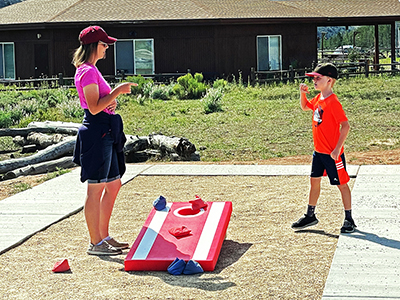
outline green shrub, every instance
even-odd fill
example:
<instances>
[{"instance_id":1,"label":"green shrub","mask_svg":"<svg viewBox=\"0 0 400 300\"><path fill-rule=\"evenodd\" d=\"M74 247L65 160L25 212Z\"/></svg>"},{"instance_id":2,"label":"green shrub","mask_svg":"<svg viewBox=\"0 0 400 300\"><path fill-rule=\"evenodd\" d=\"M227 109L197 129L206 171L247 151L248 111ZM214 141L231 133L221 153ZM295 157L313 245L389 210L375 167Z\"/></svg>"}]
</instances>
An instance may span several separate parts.
<instances>
[{"instance_id":1,"label":"green shrub","mask_svg":"<svg viewBox=\"0 0 400 300\"><path fill-rule=\"evenodd\" d=\"M173 86L172 84L168 85L160 84L162 85L153 85L151 90L150 97L154 99L169 100L174 93L173 90Z\"/></svg>"},{"instance_id":2,"label":"green shrub","mask_svg":"<svg viewBox=\"0 0 400 300\"><path fill-rule=\"evenodd\" d=\"M57 106L59 99L55 96L57 95L49 95L47 99L46 98L46 103L48 106L49 107L56 107L56 104Z\"/></svg>"},{"instance_id":3,"label":"green shrub","mask_svg":"<svg viewBox=\"0 0 400 300\"><path fill-rule=\"evenodd\" d=\"M152 79L147 79L140 75L136 76L128 76L126 79L127 82L131 82L136 83L139 85L137 86L132 86L131 91L132 89L132 94L135 95L142 94L145 86L146 85L150 83L151 83L152 85L153 81Z\"/></svg>"},{"instance_id":4,"label":"green shrub","mask_svg":"<svg viewBox=\"0 0 400 300\"><path fill-rule=\"evenodd\" d=\"M1 111L0 109L0 128L5 128L10 127L13 123L10 111Z\"/></svg>"},{"instance_id":5,"label":"green shrub","mask_svg":"<svg viewBox=\"0 0 400 300\"><path fill-rule=\"evenodd\" d=\"M203 80L203 75L200 73L195 73L194 79L198 82L202 82Z\"/></svg>"},{"instance_id":6,"label":"green shrub","mask_svg":"<svg viewBox=\"0 0 400 300\"><path fill-rule=\"evenodd\" d=\"M218 89L210 88L205 95L202 100L204 109L204 111L206 114L223 111L221 102L223 97L223 92L222 88L216 88Z\"/></svg>"},{"instance_id":7,"label":"green shrub","mask_svg":"<svg viewBox=\"0 0 400 300\"><path fill-rule=\"evenodd\" d=\"M143 89L142 91L144 96L148 98L149 98L152 92L153 84L154 86L153 82L148 82L143 85Z\"/></svg>"},{"instance_id":8,"label":"green shrub","mask_svg":"<svg viewBox=\"0 0 400 300\"><path fill-rule=\"evenodd\" d=\"M180 84L186 91L189 87L189 80L194 78L193 77L189 72L188 74L181 76L177 79L178 84Z\"/></svg>"},{"instance_id":9,"label":"green shrub","mask_svg":"<svg viewBox=\"0 0 400 300\"><path fill-rule=\"evenodd\" d=\"M360 51L356 49L351 49L348 54L348 58L350 62L354 62L359 60L361 57L362 56Z\"/></svg>"},{"instance_id":10,"label":"green shrub","mask_svg":"<svg viewBox=\"0 0 400 300\"><path fill-rule=\"evenodd\" d=\"M180 84L175 84L173 87L173 92L175 96L179 99L185 99L187 95L186 94L185 88Z\"/></svg>"},{"instance_id":11,"label":"green shrub","mask_svg":"<svg viewBox=\"0 0 400 300\"><path fill-rule=\"evenodd\" d=\"M66 119L71 119L69 118L78 119L82 119L84 116L84 111L80 105L80 103L78 99L71 99L73 100L66 101L60 104L59 106L60 110L63 114Z\"/></svg>"},{"instance_id":12,"label":"green shrub","mask_svg":"<svg viewBox=\"0 0 400 300\"><path fill-rule=\"evenodd\" d=\"M227 84L227 81L223 79L219 79L215 80L213 84L213 88L225 88Z\"/></svg>"},{"instance_id":13,"label":"green shrub","mask_svg":"<svg viewBox=\"0 0 400 300\"><path fill-rule=\"evenodd\" d=\"M176 94L177 98L182 99L199 99L205 94L207 87L202 81L204 76L200 73L196 73L194 77L189 73L183 76L182 76L177 79L178 84L182 86L184 93L183 93L177 88L179 92L180 93Z\"/></svg>"}]
</instances>

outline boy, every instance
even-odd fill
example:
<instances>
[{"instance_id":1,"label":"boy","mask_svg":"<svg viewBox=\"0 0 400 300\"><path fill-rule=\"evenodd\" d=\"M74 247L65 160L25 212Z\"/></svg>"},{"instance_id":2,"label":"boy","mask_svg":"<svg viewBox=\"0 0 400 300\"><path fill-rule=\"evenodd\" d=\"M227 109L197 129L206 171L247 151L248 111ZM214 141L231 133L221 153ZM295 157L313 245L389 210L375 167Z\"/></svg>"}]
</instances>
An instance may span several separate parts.
<instances>
[{"instance_id":1,"label":"boy","mask_svg":"<svg viewBox=\"0 0 400 300\"><path fill-rule=\"evenodd\" d=\"M319 64L312 73L306 73L307 76L313 77L314 87L321 92L308 102L306 95L308 93L308 87L305 83L300 84L300 104L303 111L313 110L313 131L314 149L310 182L309 202L306 214L296 222L292 224L292 229L302 229L317 224L318 221L314 213L315 209L320 193L320 189L321 179L324 174L328 175L331 185L337 185L340 191L345 211L345 218L344 223L341 229L341 233L350 233L355 231L355 224L351 214L351 192L348 184L349 176L346 170L346 165L343 147L346 138L350 128L348 120L338 99L332 89L338 76L337 68L330 63Z\"/></svg>"}]
</instances>

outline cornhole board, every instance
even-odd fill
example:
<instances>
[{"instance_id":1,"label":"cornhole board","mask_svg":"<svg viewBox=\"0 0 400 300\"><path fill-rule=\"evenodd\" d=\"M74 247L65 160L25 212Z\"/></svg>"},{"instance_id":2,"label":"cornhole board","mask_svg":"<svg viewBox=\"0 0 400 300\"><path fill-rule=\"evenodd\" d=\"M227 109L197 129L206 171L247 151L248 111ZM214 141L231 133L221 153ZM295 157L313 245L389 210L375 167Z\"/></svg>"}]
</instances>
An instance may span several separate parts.
<instances>
[{"instance_id":1,"label":"cornhole board","mask_svg":"<svg viewBox=\"0 0 400 300\"><path fill-rule=\"evenodd\" d=\"M168 267L177 257L186 261L192 259L198 262L202 267L204 271L213 271L217 262L226 233L232 211L232 202L205 202L209 205L203 209L193 211L189 202L173 202L167 204L166 208L161 211L157 211L153 207L139 234L131 248L126 258L124 263L126 271L166 271ZM190 235L178 238L169 233L168 229L184 226L191 230Z\"/></svg>"}]
</instances>

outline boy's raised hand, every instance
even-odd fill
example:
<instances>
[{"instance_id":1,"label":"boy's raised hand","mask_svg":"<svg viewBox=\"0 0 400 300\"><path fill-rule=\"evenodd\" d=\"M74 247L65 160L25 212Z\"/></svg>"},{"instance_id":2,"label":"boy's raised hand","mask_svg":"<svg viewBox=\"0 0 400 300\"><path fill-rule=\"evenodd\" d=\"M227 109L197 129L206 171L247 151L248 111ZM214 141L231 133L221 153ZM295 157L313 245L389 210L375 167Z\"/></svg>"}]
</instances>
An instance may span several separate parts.
<instances>
[{"instance_id":1,"label":"boy's raised hand","mask_svg":"<svg viewBox=\"0 0 400 300\"><path fill-rule=\"evenodd\" d=\"M299 87L300 92L303 93L309 93L308 88L308 87L305 83L301 83Z\"/></svg>"}]
</instances>

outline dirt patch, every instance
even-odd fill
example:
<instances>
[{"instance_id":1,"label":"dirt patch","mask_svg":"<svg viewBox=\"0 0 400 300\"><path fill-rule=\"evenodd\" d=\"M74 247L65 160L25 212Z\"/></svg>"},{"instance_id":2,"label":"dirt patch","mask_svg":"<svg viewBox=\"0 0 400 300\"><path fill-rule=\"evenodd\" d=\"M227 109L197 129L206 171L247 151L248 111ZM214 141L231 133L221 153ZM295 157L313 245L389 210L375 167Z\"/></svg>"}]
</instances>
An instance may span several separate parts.
<instances>
[{"instance_id":1,"label":"dirt patch","mask_svg":"<svg viewBox=\"0 0 400 300\"><path fill-rule=\"evenodd\" d=\"M119 240L134 242L152 206L152 202L161 194L169 201L188 201L198 194L206 201L233 201L233 213L215 271L191 276L173 276L165 272L124 272L124 259L128 251L119 256L104 258L86 255L88 236L82 211L33 236L26 242L0 256L1 275L0 292L4 299L232 299L320 299L322 294L338 239L343 217L343 211L338 190L323 179L322 192L317 211L321 223L309 230L295 232L290 228L290 224L305 213L309 184L308 176L279 176L275 177L239 176L207 176L203 177L161 176L139 176L121 188L111 220L111 233ZM51 269L55 262L66 257L71 264L71 272L60 274L51 273ZM351 179L350 186L355 182Z\"/></svg>"},{"instance_id":2,"label":"dirt patch","mask_svg":"<svg viewBox=\"0 0 400 300\"><path fill-rule=\"evenodd\" d=\"M31 188L42 183L44 178L47 175L31 175L33 176L28 176L20 177L13 179L2 181L0 181L0 200L4 199L24 190Z\"/></svg>"}]
</instances>

